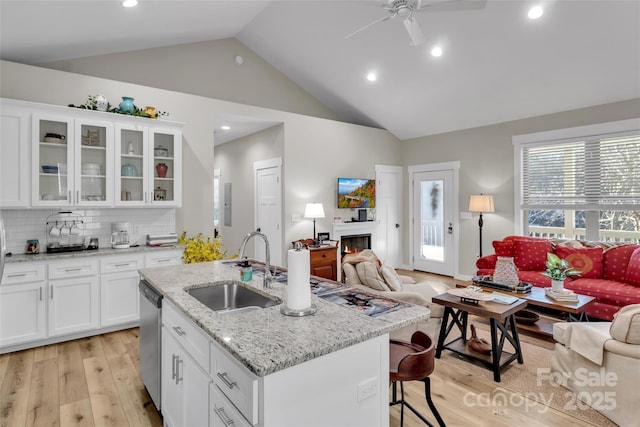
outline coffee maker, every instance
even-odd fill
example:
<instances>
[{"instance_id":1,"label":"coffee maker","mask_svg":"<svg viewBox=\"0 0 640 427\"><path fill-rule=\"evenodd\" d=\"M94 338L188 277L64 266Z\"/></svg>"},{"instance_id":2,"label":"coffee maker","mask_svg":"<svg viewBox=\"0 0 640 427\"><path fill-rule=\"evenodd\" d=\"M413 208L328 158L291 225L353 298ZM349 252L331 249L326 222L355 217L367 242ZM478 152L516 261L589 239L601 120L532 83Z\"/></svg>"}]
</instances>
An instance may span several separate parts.
<instances>
[{"instance_id":1,"label":"coffee maker","mask_svg":"<svg viewBox=\"0 0 640 427\"><path fill-rule=\"evenodd\" d=\"M112 224L111 247L115 249L122 249L130 247L129 232L129 224L126 222L117 222Z\"/></svg>"}]
</instances>

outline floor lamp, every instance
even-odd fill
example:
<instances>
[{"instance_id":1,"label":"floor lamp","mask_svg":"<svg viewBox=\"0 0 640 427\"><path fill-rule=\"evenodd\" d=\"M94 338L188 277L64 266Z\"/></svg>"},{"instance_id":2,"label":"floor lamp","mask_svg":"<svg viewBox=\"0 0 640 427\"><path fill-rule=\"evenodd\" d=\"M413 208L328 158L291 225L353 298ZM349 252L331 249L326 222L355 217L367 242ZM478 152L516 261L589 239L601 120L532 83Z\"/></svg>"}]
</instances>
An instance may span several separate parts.
<instances>
[{"instance_id":1,"label":"floor lamp","mask_svg":"<svg viewBox=\"0 0 640 427\"><path fill-rule=\"evenodd\" d=\"M479 218L478 222L479 230L479 256L482 257L482 236L483 220L482 213L494 213L494 203L492 195L485 195L481 193L480 195L470 195L469 210L470 212L479 213Z\"/></svg>"},{"instance_id":2,"label":"floor lamp","mask_svg":"<svg viewBox=\"0 0 640 427\"><path fill-rule=\"evenodd\" d=\"M316 238L316 218L325 218L325 215L322 203L314 202L316 203L307 203L305 208L304 217L307 218L312 218L314 226L313 229L313 245L310 247L319 247Z\"/></svg>"}]
</instances>

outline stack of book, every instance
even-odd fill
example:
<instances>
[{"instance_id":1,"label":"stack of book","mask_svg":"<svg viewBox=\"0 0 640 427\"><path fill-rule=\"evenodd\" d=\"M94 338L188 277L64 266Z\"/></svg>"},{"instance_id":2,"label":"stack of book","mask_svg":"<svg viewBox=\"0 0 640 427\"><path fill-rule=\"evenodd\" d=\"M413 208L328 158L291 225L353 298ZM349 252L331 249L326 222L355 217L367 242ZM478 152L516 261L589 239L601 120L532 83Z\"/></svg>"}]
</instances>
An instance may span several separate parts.
<instances>
[{"instance_id":1,"label":"stack of book","mask_svg":"<svg viewBox=\"0 0 640 427\"><path fill-rule=\"evenodd\" d=\"M545 294L549 297L557 301L568 302L578 302L579 300L577 294L570 290L555 291L550 288L545 288Z\"/></svg>"}]
</instances>

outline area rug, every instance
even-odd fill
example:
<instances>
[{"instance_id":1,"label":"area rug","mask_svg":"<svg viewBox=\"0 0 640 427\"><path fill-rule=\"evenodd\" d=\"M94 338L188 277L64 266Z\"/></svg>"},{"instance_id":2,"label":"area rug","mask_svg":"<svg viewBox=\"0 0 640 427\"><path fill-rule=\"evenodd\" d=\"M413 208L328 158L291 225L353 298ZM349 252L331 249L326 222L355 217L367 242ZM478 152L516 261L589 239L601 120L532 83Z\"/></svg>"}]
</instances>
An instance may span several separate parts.
<instances>
[{"instance_id":1,"label":"area rug","mask_svg":"<svg viewBox=\"0 0 640 427\"><path fill-rule=\"evenodd\" d=\"M531 400L550 407L586 422L599 426L609 426L613 427L617 425L598 412L581 402L576 400L576 396L570 391L552 382L550 378L550 369L553 352L548 342L538 345L531 343L534 339L521 335L521 345L523 352L524 364L519 364L515 361L501 371L501 381L495 383L495 389L490 393L476 397L483 400L484 404L495 405L498 410L500 405L527 405L527 400ZM444 350L438 363L445 363L490 381L493 381L493 373L483 365L477 364L450 351ZM477 319L473 322L477 327L477 333L481 338L490 339L487 325ZM523 397L514 397L503 390L517 393Z\"/></svg>"}]
</instances>

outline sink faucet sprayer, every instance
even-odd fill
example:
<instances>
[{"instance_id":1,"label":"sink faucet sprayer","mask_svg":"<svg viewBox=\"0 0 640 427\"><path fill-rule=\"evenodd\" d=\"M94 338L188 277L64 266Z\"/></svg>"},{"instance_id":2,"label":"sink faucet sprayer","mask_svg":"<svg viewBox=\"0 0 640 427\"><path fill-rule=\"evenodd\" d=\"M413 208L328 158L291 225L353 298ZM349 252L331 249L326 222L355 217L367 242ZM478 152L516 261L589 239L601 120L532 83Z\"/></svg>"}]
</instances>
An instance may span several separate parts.
<instances>
[{"instance_id":1,"label":"sink faucet sprayer","mask_svg":"<svg viewBox=\"0 0 640 427\"><path fill-rule=\"evenodd\" d=\"M258 231L254 231L247 234L244 238L241 244L239 252L239 257L242 259L244 255L245 248L247 243L252 237L257 236L261 237L265 243L265 251L266 255L265 264L266 262L263 283L263 288L271 288L271 284L273 280L273 277L271 273L270 258L270 248L268 240L265 234Z\"/></svg>"}]
</instances>

